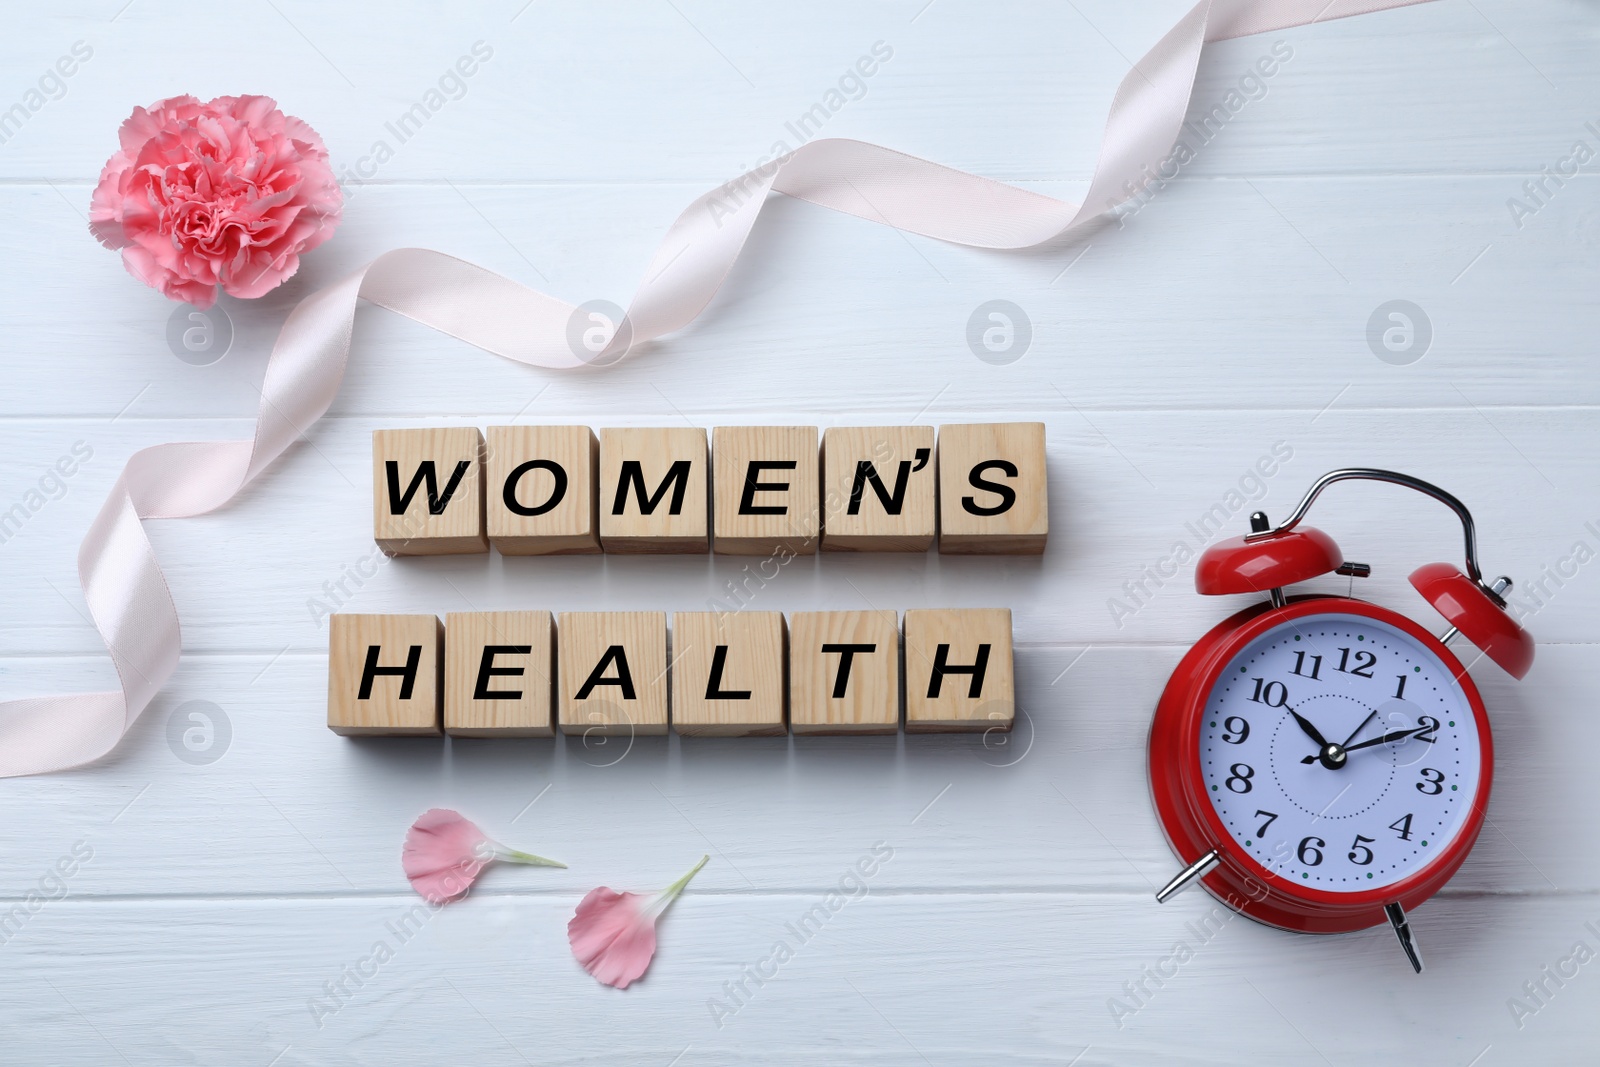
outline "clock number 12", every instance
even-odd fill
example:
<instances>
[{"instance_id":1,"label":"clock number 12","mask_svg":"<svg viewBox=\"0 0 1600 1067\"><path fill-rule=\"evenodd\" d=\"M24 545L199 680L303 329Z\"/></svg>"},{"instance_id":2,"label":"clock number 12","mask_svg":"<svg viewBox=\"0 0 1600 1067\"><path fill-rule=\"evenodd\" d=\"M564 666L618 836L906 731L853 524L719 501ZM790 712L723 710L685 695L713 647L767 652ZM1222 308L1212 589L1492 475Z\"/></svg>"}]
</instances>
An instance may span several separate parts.
<instances>
[{"instance_id":1,"label":"clock number 12","mask_svg":"<svg viewBox=\"0 0 1600 1067\"><path fill-rule=\"evenodd\" d=\"M1369 679L1373 677L1372 669L1377 661L1376 654L1363 650L1356 650L1354 654L1354 666L1350 666L1351 654L1352 650L1346 647L1342 647L1337 650L1342 654L1334 670Z\"/></svg>"}]
</instances>

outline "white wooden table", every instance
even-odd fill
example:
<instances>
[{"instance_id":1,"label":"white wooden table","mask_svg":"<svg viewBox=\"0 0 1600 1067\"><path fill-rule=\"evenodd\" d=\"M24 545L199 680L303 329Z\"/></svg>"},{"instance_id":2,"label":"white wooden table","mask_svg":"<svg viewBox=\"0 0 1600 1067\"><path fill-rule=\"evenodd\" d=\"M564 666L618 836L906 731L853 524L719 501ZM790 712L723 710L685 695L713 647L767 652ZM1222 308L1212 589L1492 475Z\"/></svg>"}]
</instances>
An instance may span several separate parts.
<instances>
[{"instance_id":1,"label":"white wooden table","mask_svg":"<svg viewBox=\"0 0 1600 1067\"><path fill-rule=\"evenodd\" d=\"M179 672L112 757L70 773L0 783L0 910L48 894L0 943L0 1048L13 1064L1113 1063L1571 1063L1591 1058L1600 962L1552 982L1578 942L1600 951L1600 855L1592 812L1600 661L1600 475L1596 466L1600 186L1591 172L1568 180L1517 225L1506 202L1583 140L1600 149L1600 12L1591 2L1449 1L1210 47L1194 100L1207 111L1279 40L1293 55L1176 180L1121 226L1029 254L978 254L778 199L706 317L605 374L549 375L496 359L373 307L359 312L351 370L332 414L234 505L212 516L150 527L185 623ZM157 441L246 436L270 339L291 303L388 247L444 249L569 299L625 302L651 249L683 203L755 162L879 40L894 53L824 128L1064 196L1082 191L1115 82L1189 2L986 5L955 0L815 3L768 11L717 1L356 5L280 0L235 11L156 0L100 0L14 10L0 39L0 109L81 40L94 55L0 146L1 510L25 501L29 515L0 546L0 691L10 697L115 683L74 578L76 544L127 455ZM326 629L307 604L344 580L344 610L699 608L748 562L733 558L409 559L371 567L368 438L373 427L554 421L603 425L932 423L1016 418L1048 423L1053 531L1044 558L826 557L796 562L758 595L765 609L1010 605L1025 720L1004 746L972 737L639 741L628 752L557 742L350 742L324 729ZM1476 509L1486 567L1545 590L1526 620L1542 647L1523 684L1479 663L1500 756L1489 825L1455 882L1412 916L1430 970L1413 977L1388 930L1317 939L1231 921L1160 986L1143 977L1216 905L1200 892L1157 907L1151 891L1176 868L1147 800L1143 743L1154 700L1185 646L1236 605L1199 598L1187 567L1120 620L1109 605L1275 447L1292 453L1251 502L1279 516L1319 472L1350 464L1396 467L1442 483ZM267 92L322 131L341 170L365 167L339 236L270 298L227 305L237 336L220 362L193 366L168 349L169 302L136 283L84 231L90 188L130 107L180 93ZM1443 628L1403 577L1418 563L1460 555L1449 513L1396 489L1357 486L1331 494L1316 521L1375 571L1365 595ZM404 827L429 805L457 806L506 842L567 860L569 871L501 868L402 942L389 925L416 904L397 862ZM597 985L568 954L565 921L589 887L659 889L706 851L713 859L664 922L654 969L625 994ZM742 976L879 841L894 855L776 974L758 984ZM995 366L968 349L968 316L995 298L1024 308L1033 336L1022 359ZM1426 354L1402 366L1377 358L1366 337L1373 310L1396 298L1418 304L1432 327ZM386 128L480 40L493 56L403 145ZM217 729L198 755L173 740L199 710ZM93 852L59 892L47 872L75 848ZM58 485L47 473L75 447L91 456ZM1116 1019L1112 1002L1144 980L1137 1013Z\"/></svg>"}]
</instances>

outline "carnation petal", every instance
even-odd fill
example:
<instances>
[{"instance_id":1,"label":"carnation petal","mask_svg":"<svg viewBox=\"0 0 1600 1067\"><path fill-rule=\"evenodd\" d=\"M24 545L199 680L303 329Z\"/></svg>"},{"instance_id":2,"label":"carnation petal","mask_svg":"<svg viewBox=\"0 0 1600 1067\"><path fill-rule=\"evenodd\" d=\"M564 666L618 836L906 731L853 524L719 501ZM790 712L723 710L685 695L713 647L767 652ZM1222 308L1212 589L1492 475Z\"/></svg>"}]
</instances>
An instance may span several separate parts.
<instances>
[{"instance_id":1,"label":"carnation petal","mask_svg":"<svg viewBox=\"0 0 1600 1067\"><path fill-rule=\"evenodd\" d=\"M503 848L489 838L472 822L453 810L436 808L424 812L408 830L402 852L402 868L416 891L430 902L440 904L465 896L485 866L497 859L546 866L565 866L558 862Z\"/></svg>"},{"instance_id":2,"label":"carnation petal","mask_svg":"<svg viewBox=\"0 0 1600 1067\"><path fill-rule=\"evenodd\" d=\"M430 809L417 819L408 831L402 851L402 868L418 893L433 903L440 903L460 897L468 891L484 865L484 846L488 839L477 826L456 812L446 809Z\"/></svg>"},{"instance_id":3,"label":"carnation petal","mask_svg":"<svg viewBox=\"0 0 1600 1067\"><path fill-rule=\"evenodd\" d=\"M158 101L148 109L137 107L119 129L119 140L124 152L134 154L142 144L160 133L165 126L179 116L197 112L200 106L199 101L192 96L184 95Z\"/></svg>"},{"instance_id":4,"label":"carnation petal","mask_svg":"<svg viewBox=\"0 0 1600 1067\"><path fill-rule=\"evenodd\" d=\"M595 888L581 900L568 926L569 942L575 958L598 982L618 988L625 988L643 975L650 965L657 946L655 924L667 907L708 860L704 856L699 863L675 883L653 898L630 892L618 892L606 887Z\"/></svg>"}]
</instances>

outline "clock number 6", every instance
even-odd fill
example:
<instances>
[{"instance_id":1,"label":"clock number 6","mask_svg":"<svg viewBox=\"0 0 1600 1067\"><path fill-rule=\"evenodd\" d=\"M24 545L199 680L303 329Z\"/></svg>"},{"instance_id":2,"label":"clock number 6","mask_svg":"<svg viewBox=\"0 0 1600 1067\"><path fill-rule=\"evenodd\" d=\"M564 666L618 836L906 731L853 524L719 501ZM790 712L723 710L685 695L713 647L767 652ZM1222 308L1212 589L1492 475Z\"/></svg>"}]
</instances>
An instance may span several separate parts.
<instances>
[{"instance_id":1,"label":"clock number 6","mask_svg":"<svg viewBox=\"0 0 1600 1067\"><path fill-rule=\"evenodd\" d=\"M1301 863L1307 866L1316 866L1321 864L1323 860L1321 849L1327 844L1322 838L1308 836L1300 842L1297 852L1298 857Z\"/></svg>"},{"instance_id":2,"label":"clock number 6","mask_svg":"<svg viewBox=\"0 0 1600 1067\"><path fill-rule=\"evenodd\" d=\"M1423 768L1420 772L1423 781L1415 783L1415 788L1425 795L1439 795L1443 790L1443 783L1447 777L1444 772L1431 768Z\"/></svg>"},{"instance_id":3,"label":"clock number 6","mask_svg":"<svg viewBox=\"0 0 1600 1067\"><path fill-rule=\"evenodd\" d=\"M1359 865L1368 865L1372 863L1374 858L1374 852L1366 845L1375 843L1374 839L1357 834L1352 848L1347 857L1350 862Z\"/></svg>"},{"instance_id":4,"label":"clock number 6","mask_svg":"<svg viewBox=\"0 0 1600 1067\"><path fill-rule=\"evenodd\" d=\"M1243 763L1235 763L1230 769L1231 775L1223 782L1229 790L1239 794L1247 794L1254 786L1250 780L1255 773L1252 767Z\"/></svg>"}]
</instances>

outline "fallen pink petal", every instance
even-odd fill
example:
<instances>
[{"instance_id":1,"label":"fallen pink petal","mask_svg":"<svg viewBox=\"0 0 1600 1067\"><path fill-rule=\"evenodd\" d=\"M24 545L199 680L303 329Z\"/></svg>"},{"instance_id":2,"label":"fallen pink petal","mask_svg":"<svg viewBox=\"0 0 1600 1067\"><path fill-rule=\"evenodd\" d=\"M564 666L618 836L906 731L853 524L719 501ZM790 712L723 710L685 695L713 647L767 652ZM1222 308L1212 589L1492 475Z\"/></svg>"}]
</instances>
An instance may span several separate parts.
<instances>
[{"instance_id":1,"label":"fallen pink petal","mask_svg":"<svg viewBox=\"0 0 1600 1067\"><path fill-rule=\"evenodd\" d=\"M497 860L538 866L565 867L563 863L505 847L490 838L472 822L453 810L435 808L427 811L414 822L407 834L402 854L402 866L414 889L431 903L440 904L465 896L486 865Z\"/></svg>"},{"instance_id":2,"label":"fallen pink petal","mask_svg":"<svg viewBox=\"0 0 1600 1067\"><path fill-rule=\"evenodd\" d=\"M617 988L625 988L643 975L649 966L656 950L655 926L660 917L710 858L704 855L699 862L681 878L652 898L642 894L615 891L607 887L595 888L582 899L568 925L570 943L575 957L585 969L599 981Z\"/></svg>"}]
</instances>

